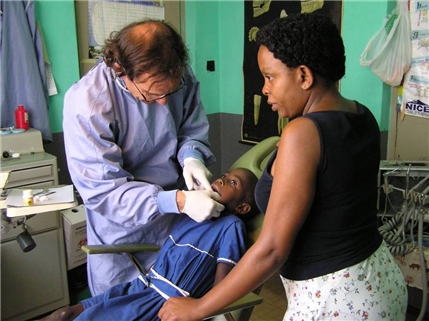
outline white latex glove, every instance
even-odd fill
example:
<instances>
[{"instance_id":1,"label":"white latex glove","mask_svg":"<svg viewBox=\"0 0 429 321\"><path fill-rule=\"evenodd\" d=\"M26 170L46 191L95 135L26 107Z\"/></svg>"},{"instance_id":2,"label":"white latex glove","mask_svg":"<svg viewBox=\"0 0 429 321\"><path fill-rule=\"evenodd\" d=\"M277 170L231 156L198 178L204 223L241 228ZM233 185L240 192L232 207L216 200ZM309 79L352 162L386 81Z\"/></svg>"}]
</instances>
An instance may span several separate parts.
<instances>
[{"instance_id":1,"label":"white latex glove","mask_svg":"<svg viewBox=\"0 0 429 321\"><path fill-rule=\"evenodd\" d=\"M197 222L201 222L205 220L209 219L213 217L218 217L225 208L223 205L217 202L220 198L219 194L215 192L206 190L199 190L197 191L183 191L186 196L186 201L183 209L183 213L187 214L190 218Z\"/></svg>"},{"instance_id":2,"label":"white latex glove","mask_svg":"<svg viewBox=\"0 0 429 321\"><path fill-rule=\"evenodd\" d=\"M213 191L209 182L213 176L211 173L199 159L189 157L184 160L183 174L185 181L188 190L206 190Z\"/></svg>"}]
</instances>

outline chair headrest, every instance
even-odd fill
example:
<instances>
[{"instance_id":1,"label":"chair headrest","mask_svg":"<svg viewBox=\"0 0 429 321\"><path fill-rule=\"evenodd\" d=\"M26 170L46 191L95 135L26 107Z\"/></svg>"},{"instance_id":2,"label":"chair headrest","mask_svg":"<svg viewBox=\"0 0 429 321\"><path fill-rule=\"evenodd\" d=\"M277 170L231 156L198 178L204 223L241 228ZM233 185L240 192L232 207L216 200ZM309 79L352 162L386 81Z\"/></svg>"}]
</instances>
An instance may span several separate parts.
<instances>
[{"instance_id":1,"label":"chair headrest","mask_svg":"<svg viewBox=\"0 0 429 321\"><path fill-rule=\"evenodd\" d=\"M239 167L246 168L250 170L260 179L267 162L276 148L276 144L281 138L277 136L273 136L266 139L257 144L240 157L230 168L230 170Z\"/></svg>"},{"instance_id":2,"label":"chair headrest","mask_svg":"<svg viewBox=\"0 0 429 321\"><path fill-rule=\"evenodd\" d=\"M276 148L276 144L281 138L277 136L273 136L262 141L250 149L235 162L230 168L230 170L240 167L250 169L258 178L260 178L269 159ZM260 213L251 219L246 221L247 238L246 243L249 248L257 239L261 233L264 217L263 213Z\"/></svg>"}]
</instances>

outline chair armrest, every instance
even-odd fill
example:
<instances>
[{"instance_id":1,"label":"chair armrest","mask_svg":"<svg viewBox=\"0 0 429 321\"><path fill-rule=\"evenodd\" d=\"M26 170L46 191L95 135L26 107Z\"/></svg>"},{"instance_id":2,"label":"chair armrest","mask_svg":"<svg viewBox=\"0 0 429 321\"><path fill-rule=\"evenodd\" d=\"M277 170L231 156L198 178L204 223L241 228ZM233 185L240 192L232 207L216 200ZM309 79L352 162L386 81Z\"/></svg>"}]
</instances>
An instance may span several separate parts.
<instances>
[{"instance_id":1,"label":"chair armrest","mask_svg":"<svg viewBox=\"0 0 429 321\"><path fill-rule=\"evenodd\" d=\"M84 245L80 248L88 254L96 254L119 253L129 253L149 251L154 252L159 251L160 247L156 245L152 244L118 244L116 245ZM263 298L256 294L252 292L245 296L228 306L216 313L216 315L220 315L228 313L233 311L247 308L255 306L260 304L263 302ZM136 267L140 270L138 266ZM209 317L212 318L213 316Z\"/></svg>"},{"instance_id":2,"label":"chair armrest","mask_svg":"<svg viewBox=\"0 0 429 321\"><path fill-rule=\"evenodd\" d=\"M251 292L245 296L226 307L217 312L215 315L211 316L207 319L211 318L217 315L221 315L224 314L238 310L247 308L255 306L260 304L263 302L263 298L255 293Z\"/></svg>"},{"instance_id":3,"label":"chair armrest","mask_svg":"<svg viewBox=\"0 0 429 321\"><path fill-rule=\"evenodd\" d=\"M88 254L97 254L118 253L129 253L150 251L151 252L156 252L160 250L159 246L152 244L118 244L114 245L85 245L80 248Z\"/></svg>"}]
</instances>

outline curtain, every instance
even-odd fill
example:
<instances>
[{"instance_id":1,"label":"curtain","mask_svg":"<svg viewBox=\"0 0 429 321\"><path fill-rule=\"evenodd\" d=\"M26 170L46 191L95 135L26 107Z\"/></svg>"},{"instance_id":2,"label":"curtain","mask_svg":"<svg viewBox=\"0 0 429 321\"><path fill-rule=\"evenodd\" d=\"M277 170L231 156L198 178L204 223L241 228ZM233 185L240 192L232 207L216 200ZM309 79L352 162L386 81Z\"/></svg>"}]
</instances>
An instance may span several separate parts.
<instances>
[{"instance_id":1,"label":"curtain","mask_svg":"<svg viewBox=\"0 0 429 321\"><path fill-rule=\"evenodd\" d=\"M52 141L52 136L50 128L48 109L49 98L46 86L46 81L44 67L44 60L42 40L38 31L35 15L35 6L34 1L7 1L1 0L0 51L0 88L1 128L15 126L14 112L20 104L28 110L30 127L41 131L43 139L47 141Z\"/></svg>"}]
</instances>

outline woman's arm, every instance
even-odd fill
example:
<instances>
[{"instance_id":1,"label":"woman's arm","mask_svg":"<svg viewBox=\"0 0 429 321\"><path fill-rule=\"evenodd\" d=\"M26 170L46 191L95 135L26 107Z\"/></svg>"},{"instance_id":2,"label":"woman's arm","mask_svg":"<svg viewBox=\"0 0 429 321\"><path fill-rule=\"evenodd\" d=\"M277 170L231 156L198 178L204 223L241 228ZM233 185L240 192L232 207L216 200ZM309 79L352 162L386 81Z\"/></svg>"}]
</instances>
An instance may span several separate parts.
<instances>
[{"instance_id":1,"label":"woman's arm","mask_svg":"<svg viewBox=\"0 0 429 321\"><path fill-rule=\"evenodd\" d=\"M320 155L320 143L317 128L311 120L304 118L298 118L287 125L281 139L273 173L274 177L273 185L261 235L257 241L244 256L237 265L225 278L225 279L200 299L178 298L173 298L167 301L159 312L159 316L163 321L176 320L199 320L214 313L252 291L268 279L273 273L277 271L286 260L293 246L294 241L310 210L314 195L317 171Z\"/></svg>"}]
</instances>

